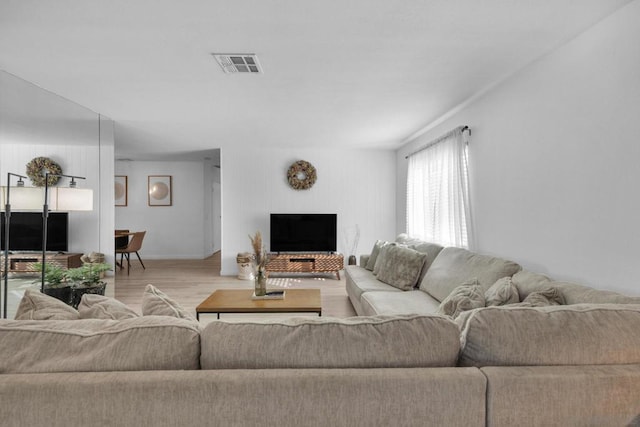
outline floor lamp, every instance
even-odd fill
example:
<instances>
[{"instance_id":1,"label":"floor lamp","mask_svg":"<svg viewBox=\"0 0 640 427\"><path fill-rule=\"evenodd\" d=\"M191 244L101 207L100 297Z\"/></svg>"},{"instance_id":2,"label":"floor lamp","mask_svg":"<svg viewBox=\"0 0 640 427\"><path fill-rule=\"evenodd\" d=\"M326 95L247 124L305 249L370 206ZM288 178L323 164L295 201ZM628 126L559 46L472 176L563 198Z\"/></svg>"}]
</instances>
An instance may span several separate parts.
<instances>
[{"instance_id":1,"label":"floor lamp","mask_svg":"<svg viewBox=\"0 0 640 427\"><path fill-rule=\"evenodd\" d=\"M24 183L23 178L27 178L25 176L11 173L7 173L7 185L5 193L5 222L4 245L4 287L2 297L3 303L2 318L7 318L8 279L9 253L10 233L10 220L11 214L10 193L11 177L14 176L19 178L17 184L18 187L24 187Z\"/></svg>"},{"instance_id":2,"label":"floor lamp","mask_svg":"<svg viewBox=\"0 0 640 427\"><path fill-rule=\"evenodd\" d=\"M2 295L2 318L7 318L8 290L9 258L10 242L10 229L12 205L11 204L11 196L14 195L15 208L19 210L39 210L39 204L41 199L42 193L39 188L31 187L25 187L23 179L27 177L17 174L7 173L7 186L2 188L3 203L5 212L4 223L4 275ZM13 188L15 194L11 192L11 176L18 178L17 186Z\"/></svg>"},{"instance_id":3,"label":"floor lamp","mask_svg":"<svg viewBox=\"0 0 640 427\"><path fill-rule=\"evenodd\" d=\"M42 253L42 261L41 292L44 293L46 266L46 255L49 207L49 177L64 177L72 179L68 188L55 188L52 197L53 210L66 211L88 211L93 210L93 191L89 189L77 189L76 179L86 179L85 177L57 174L46 173L45 178L43 216Z\"/></svg>"}]
</instances>

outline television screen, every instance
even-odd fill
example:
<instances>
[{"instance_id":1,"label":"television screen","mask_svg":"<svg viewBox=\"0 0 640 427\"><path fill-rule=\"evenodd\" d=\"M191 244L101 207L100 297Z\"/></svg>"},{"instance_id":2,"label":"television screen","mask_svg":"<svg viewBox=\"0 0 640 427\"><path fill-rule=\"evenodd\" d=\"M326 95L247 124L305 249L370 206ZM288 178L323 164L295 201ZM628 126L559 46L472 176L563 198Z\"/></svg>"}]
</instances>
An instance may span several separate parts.
<instances>
[{"instance_id":1,"label":"television screen","mask_svg":"<svg viewBox=\"0 0 640 427\"><path fill-rule=\"evenodd\" d=\"M11 214L9 251L42 251L42 213L38 212L12 212ZM68 249L68 213L64 212L53 212L49 214L47 229L47 251L66 252ZM4 250L5 242L5 213L2 211L1 220L1 249Z\"/></svg>"},{"instance_id":2,"label":"television screen","mask_svg":"<svg viewBox=\"0 0 640 427\"><path fill-rule=\"evenodd\" d=\"M271 214L270 221L270 250L273 252L335 252L337 247L336 245L337 233L337 214Z\"/></svg>"}]
</instances>

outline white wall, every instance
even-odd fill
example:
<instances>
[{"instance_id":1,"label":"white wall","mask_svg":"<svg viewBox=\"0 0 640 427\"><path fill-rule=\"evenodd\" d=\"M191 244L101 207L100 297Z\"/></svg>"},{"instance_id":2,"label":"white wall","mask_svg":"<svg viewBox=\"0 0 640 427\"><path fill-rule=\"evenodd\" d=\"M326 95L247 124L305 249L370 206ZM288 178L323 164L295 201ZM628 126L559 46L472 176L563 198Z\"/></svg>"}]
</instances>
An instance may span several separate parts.
<instances>
[{"instance_id":1,"label":"white wall","mask_svg":"<svg viewBox=\"0 0 640 427\"><path fill-rule=\"evenodd\" d=\"M204 254L211 254L221 250L221 199L220 170L211 159L205 159L203 163L204 169L203 179L204 193L203 197L204 215L204 228L203 232L204 238Z\"/></svg>"},{"instance_id":2,"label":"white wall","mask_svg":"<svg viewBox=\"0 0 640 427\"><path fill-rule=\"evenodd\" d=\"M94 251L105 253L108 262L113 262L113 181L112 177L113 159L113 122L81 106L3 71L0 71L0 185L6 185L7 172L26 175L26 163L39 156L49 157L60 165L64 174L83 176L87 179L78 181L78 188L91 188L94 192L93 212L70 212L69 217L69 251L83 253ZM63 177L58 185L67 187L69 180ZM111 187L111 193L102 193L104 185Z\"/></svg>"},{"instance_id":3,"label":"white wall","mask_svg":"<svg viewBox=\"0 0 640 427\"><path fill-rule=\"evenodd\" d=\"M338 251L343 253L341 231L358 223L361 233L357 254L369 252L376 239L393 239L395 230L395 182L396 176L394 151L372 150L297 149L270 149L252 148L250 150L224 146L221 153L222 161L222 275L237 275L236 253L252 250L248 236L260 229L268 250L269 238L269 213L338 213ZM286 173L290 165L297 160L307 160L317 169L318 177L316 184L309 190L294 190L289 187L286 178Z\"/></svg>"},{"instance_id":4,"label":"white wall","mask_svg":"<svg viewBox=\"0 0 640 427\"><path fill-rule=\"evenodd\" d=\"M115 175L128 175L128 207L116 207L115 228L136 231L147 231L140 254L143 259L202 259L212 253L205 253L206 241L204 230L205 207L204 174L203 163L192 161L116 161ZM154 207L148 206L148 175L171 175L173 195L172 206Z\"/></svg>"},{"instance_id":5,"label":"white wall","mask_svg":"<svg viewBox=\"0 0 640 427\"><path fill-rule=\"evenodd\" d=\"M639 210L640 156L640 51L637 44L640 39L640 1L628 5L560 48L525 69L397 152L398 183L397 192L397 232L405 230L405 208L406 154L419 145L459 125L469 125L472 130L470 146L470 186L476 235L475 248L479 252L499 255L515 260L527 268L550 276L640 296L636 267L640 250L640 228L637 224Z\"/></svg>"},{"instance_id":6,"label":"white wall","mask_svg":"<svg viewBox=\"0 0 640 427\"><path fill-rule=\"evenodd\" d=\"M98 220L100 232L99 239L99 252L106 254L106 262L114 265L114 256L115 244L113 236L113 232L115 224L114 199L114 160L115 152L114 121L103 116L100 116L100 126L99 130L100 136L99 159L99 188L97 194L94 192L95 203L97 203L99 215Z\"/></svg>"}]
</instances>

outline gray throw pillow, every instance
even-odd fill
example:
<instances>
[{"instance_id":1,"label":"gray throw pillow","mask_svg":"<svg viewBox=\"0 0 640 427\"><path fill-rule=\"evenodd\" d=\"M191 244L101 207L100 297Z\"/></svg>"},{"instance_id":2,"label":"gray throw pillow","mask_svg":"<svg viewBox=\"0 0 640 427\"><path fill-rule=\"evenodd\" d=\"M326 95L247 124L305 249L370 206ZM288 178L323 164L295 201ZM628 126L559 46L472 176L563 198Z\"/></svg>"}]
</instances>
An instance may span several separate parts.
<instances>
[{"instance_id":1,"label":"gray throw pillow","mask_svg":"<svg viewBox=\"0 0 640 427\"><path fill-rule=\"evenodd\" d=\"M511 277L505 277L497 280L485 293L485 298L486 306L499 306L508 304L519 303L519 298L518 290L512 282Z\"/></svg>"},{"instance_id":2,"label":"gray throw pillow","mask_svg":"<svg viewBox=\"0 0 640 427\"><path fill-rule=\"evenodd\" d=\"M411 290L415 287L419 280L422 269L427 259L427 255L405 247L393 245L388 248L384 257L381 261L380 267L376 279L402 290Z\"/></svg>"},{"instance_id":3,"label":"gray throw pillow","mask_svg":"<svg viewBox=\"0 0 640 427\"><path fill-rule=\"evenodd\" d=\"M78 307L79 317L82 319L92 318L90 319L108 319L117 320L140 317L139 315L125 304L115 299L100 295L92 294L84 294Z\"/></svg>"},{"instance_id":4,"label":"gray throw pillow","mask_svg":"<svg viewBox=\"0 0 640 427\"><path fill-rule=\"evenodd\" d=\"M142 312L143 316L151 315L170 316L195 321L195 317L188 312L176 302L170 298L164 293L152 285L148 284L143 295L142 304Z\"/></svg>"},{"instance_id":5,"label":"gray throw pillow","mask_svg":"<svg viewBox=\"0 0 640 427\"><path fill-rule=\"evenodd\" d=\"M377 240L373 247L372 251L365 267L365 269L370 270L368 271L373 271L375 264L380 252L381 248L388 243L388 242L380 240Z\"/></svg>"},{"instance_id":6,"label":"gray throw pillow","mask_svg":"<svg viewBox=\"0 0 640 427\"><path fill-rule=\"evenodd\" d=\"M380 270L381 265L384 263L384 260L388 251L389 247L394 246L397 244L393 242L385 242L382 247L381 247L377 257L376 258L374 267L372 271L375 276L377 276Z\"/></svg>"},{"instance_id":7,"label":"gray throw pillow","mask_svg":"<svg viewBox=\"0 0 640 427\"><path fill-rule=\"evenodd\" d=\"M15 320L76 320L79 318L78 311L72 307L57 299L34 290L27 289L16 311Z\"/></svg>"},{"instance_id":8,"label":"gray throw pillow","mask_svg":"<svg viewBox=\"0 0 640 427\"><path fill-rule=\"evenodd\" d=\"M483 290L478 284L477 279L473 279L464 283L453 290L441 303L438 309L438 314L441 314L449 316L455 319L458 315L464 311L480 308L485 306L485 299Z\"/></svg>"}]
</instances>

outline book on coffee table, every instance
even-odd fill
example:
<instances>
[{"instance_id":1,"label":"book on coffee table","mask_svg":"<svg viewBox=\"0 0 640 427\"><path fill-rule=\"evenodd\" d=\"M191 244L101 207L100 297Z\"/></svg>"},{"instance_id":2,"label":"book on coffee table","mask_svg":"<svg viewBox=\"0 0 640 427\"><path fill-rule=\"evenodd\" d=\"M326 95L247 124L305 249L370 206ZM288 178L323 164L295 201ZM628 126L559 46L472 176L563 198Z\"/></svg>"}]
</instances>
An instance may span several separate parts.
<instances>
[{"instance_id":1,"label":"book on coffee table","mask_svg":"<svg viewBox=\"0 0 640 427\"><path fill-rule=\"evenodd\" d=\"M275 291L267 291L267 293L263 296L256 296L255 291L252 295L252 300L275 300L284 299L285 295L285 291L283 290L277 290Z\"/></svg>"}]
</instances>

